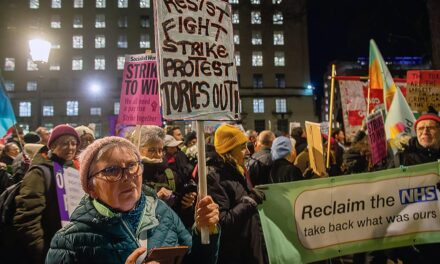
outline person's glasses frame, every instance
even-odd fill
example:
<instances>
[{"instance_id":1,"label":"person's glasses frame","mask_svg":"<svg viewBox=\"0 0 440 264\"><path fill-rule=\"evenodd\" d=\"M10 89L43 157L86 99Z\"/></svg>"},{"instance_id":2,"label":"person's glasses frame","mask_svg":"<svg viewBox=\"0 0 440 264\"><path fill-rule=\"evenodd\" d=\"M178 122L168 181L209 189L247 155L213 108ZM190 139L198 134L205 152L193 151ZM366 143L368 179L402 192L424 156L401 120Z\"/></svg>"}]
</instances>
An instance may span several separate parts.
<instances>
[{"instance_id":1,"label":"person's glasses frame","mask_svg":"<svg viewBox=\"0 0 440 264\"><path fill-rule=\"evenodd\" d=\"M422 132L426 129L429 132L439 128L439 126L420 126L422 127L417 127L417 132Z\"/></svg>"},{"instance_id":2,"label":"person's glasses frame","mask_svg":"<svg viewBox=\"0 0 440 264\"><path fill-rule=\"evenodd\" d=\"M143 165L141 161L133 161L126 164L126 167L116 166L110 166L103 169L93 174L90 178L96 177L97 175L101 175L104 180L111 182L115 182L119 181L124 177L122 176L127 175L126 178L128 178L128 176L132 177L139 176L140 167L141 168L143 168Z\"/></svg>"}]
</instances>

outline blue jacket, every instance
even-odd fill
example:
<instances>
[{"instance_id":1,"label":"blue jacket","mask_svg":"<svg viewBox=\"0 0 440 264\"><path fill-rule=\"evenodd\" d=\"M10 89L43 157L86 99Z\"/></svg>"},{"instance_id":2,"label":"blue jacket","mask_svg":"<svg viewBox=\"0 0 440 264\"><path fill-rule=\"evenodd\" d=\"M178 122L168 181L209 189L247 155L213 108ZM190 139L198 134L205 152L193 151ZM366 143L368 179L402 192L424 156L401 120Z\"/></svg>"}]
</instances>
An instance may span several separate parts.
<instances>
[{"instance_id":1,"label":"blue jacket","mask_svg":"<svg viewBox=\"0 0 440 264\"><path fill-rule=\"evenodd\" d=\"M71 223L57 232L51 242L50 249L46 258L46 263L124 263L129 255L142 244L143 246L146 236L148 251L156 247L185 245L190 247L190 254L185 258L185 262L198 263L216 263L219 246L219 235L211 235L210 245L201 245L200 238L195 232L191 235L174 211L152 193L146 193L147 200L143 216L137 228L136 234L130 231L127 224L119 214L112 213L109 209L86 195L71 216Z\"/></svg>"}]
</instances>

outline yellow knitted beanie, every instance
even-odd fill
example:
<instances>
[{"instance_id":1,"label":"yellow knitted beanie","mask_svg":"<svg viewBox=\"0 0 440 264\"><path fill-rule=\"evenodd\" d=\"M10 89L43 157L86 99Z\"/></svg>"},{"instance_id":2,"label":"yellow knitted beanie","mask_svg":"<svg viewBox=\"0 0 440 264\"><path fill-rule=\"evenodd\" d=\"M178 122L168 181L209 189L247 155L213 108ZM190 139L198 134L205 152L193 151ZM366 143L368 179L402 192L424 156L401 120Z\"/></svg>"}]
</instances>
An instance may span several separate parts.
<instances>
[{"instance_id":1,"label":"yellow knitted beanie","mask_svg":"<svg viewBox=\"0 0 440 264\"><path fill-rule=\"evenodd\" d=\"M215 149L217 153L222 154L229 152L237 146L247 143L248 139L244 133L239 129L235 126L227 124L225 124L216 129L214 140Z\"/></svg>"}]
</instances>

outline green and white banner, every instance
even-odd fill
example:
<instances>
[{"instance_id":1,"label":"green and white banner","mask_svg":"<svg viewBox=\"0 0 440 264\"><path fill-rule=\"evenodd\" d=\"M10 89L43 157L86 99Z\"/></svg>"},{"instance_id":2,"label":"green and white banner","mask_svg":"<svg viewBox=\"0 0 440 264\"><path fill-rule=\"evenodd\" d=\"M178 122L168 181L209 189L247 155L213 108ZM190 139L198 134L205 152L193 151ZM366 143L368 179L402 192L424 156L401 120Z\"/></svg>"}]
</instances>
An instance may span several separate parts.
<instances>
[{"instance_id":1,"label":"green and white banner","mask_svg":"<svg viewBox=\"0 0 440 264\"><path fill-rule=\"evenodd\" d=\"M259 208L262 225L271 263L305 263L349 254L417 244L440 242L440 213L439 192L436 186L439 181L439 162L369 173L357 174L345 176L267 185L266 200Z\"/></svg>"}]
</instances>

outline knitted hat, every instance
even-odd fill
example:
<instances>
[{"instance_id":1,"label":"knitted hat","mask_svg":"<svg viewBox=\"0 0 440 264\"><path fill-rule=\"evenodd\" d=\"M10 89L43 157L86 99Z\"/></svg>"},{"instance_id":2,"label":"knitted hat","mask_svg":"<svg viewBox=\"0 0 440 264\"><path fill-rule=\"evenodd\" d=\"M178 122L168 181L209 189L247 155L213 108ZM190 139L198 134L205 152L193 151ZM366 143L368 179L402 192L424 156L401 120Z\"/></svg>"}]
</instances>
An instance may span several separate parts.
<instances>
[{"instance_id":1,"label":"knitted hat","mask_svg":"<svg viewBox=\"0 0 440 264\"><path fill-rule=\"evenodd\" d=\"M93 130L86 126L82 125L83 126L79 126L75 128L75 130L78 134L80 137L85 134L90 134L93 138L94 140L95 138L95 136Z\"/></svg>"},{"instance_id":2,"label":"knitted hat","mask_svg":"<svg viewBox=\"0 0 440 264\"><path fill-rule=\"evenodd\" d=\"M438 115L430 113L426 114L421 115L416 121L415 120L414 128L416 131L417 125L420 121L427 120L432 120L440 124L440 117Z\"/></svg>"},{"instance_id":3,"label":"knitted hat","mask_svg":"<svg viewBox=\"0 0 440 264\"><path fill-rule=\"evenodd\" d=\"M174 138L173 136L169 135L165 135L164 144L165 147L176 147L180 145L183 141L179 141Z\"/></svg>"},{"instance_id":4,"label":"knitted hat","mask_svg":"<svg viewBox=\"0 0 440 264\"><path fill-rule=\"evenodd\" d=\"M106 137L99 139L95 141L91 144L80 154L79 161L81 165L79 171L81 183L83 190L87 193L89 193L88 177L89 177L91 165L95 157L102 148L107 145L114 143L127 146L131 148L136 156L140 161L140 154L136 146L126 139L121 137L109 136L111 137Z\"/></svg>"},{"instance_id":5,"label":"knitted hat","mask_svg":"<svg viewBox=\"0 0 440 264\"><path fill-rule=\"evenodd\" d=\"M273 162L274 161L285 157L292 152L292 145L290 139L284 136L281 136L276 138L273 142L271 149L271 154Z\"/></svg>"},{"instance_id":6,"label":"knitted hat","mask_svg":"<svg viewBox=\"0 0 440 264\"><path fill-rule=\"evenodd\" d=\"M80 139L78 134L75 130L74 128L69 125L65 124L63 124L55 127L52 132L48 141L47 145L50 149L51 144L55 142L59 137L66 135L70 135L76 138L76 139L79 145L80 141Z\"/></svg>"},{"instance_id":7,"label":"knitted hat","mask_svg":"<svg viewBox=\"0 0 440 264\"><path fill-rule=\"evenodd\" d=\"M214 142L215 150L220 154L224 154L230 151L236 147L245 143L249 140L244 133L244 132L235 126L228 124L223 124L215 130Z\"/></svg>"}]
</instances>

